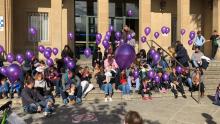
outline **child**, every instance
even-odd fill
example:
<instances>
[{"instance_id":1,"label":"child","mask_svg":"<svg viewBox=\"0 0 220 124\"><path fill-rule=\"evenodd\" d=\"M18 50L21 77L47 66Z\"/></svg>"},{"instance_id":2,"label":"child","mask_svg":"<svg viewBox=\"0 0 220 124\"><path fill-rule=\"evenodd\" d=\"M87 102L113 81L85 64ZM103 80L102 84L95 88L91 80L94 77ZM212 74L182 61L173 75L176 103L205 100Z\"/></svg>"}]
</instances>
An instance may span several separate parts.
<instances>
[{"instance_id":1,"label":"child","mask_svg":"<svg viewBox=\"0 0 220 124\"><path fill-rule=\"evenodd\" d=\"M14 93L16 92L18 96L19 99L21 92L21 86L22 84L20 80L18 80L16 81L12 84L10 86L10 98L14 98Z\"/></svg>"},{"instance_id":2,"label":"child","mask_svg":"<svg viewBox=\"0 0 220 124\"><path fill-rule=\"evenodd\" d=\"M147 100L149 98L151 101L152 97L151 96L152 94L150 90L150 82L151 82L149 78L144 78L142 81L142 85L140 86L140 90L142 97L143 100ZM148 94L149 97L146 97L145 94Z\"/></svg>"},{"instance_id":3,"label":"child","mask_svg":"<svg viewBox=\"0 0 220 124\"><path fill-rule=\"evenodd\" d=\"M2 77L1 81L0 90L0 96L1 100L3 98L8 98L9 87L9 83L7 81L7 77Z\"/></svg>"},{"instance_id":4,"label":"child","mask_svg":"<svg viewBox=\"0 0 220 124\"><path fill-rule=\"evenodd\" d=\"M220 105L220 84L218 84L216 91L214 104L219 105Z\"/></svg>"},{"instance_id":5,"label":"child","mask_svg":"<svg viewBox=\"0 0 220 124\"><path fill-rule=\"evenodd\" d=\"M35 76L35 80L34 87L42 96L48 95L49 94L48 90L49 92L49 88L46 81L44 80L43 75L41 72L37 72Z\"/></svg>"},{"instance_id":6,"label":"child","mask_svg":"<svg viewBox=\"0 0 220 124\"><path fill-rule=\"evenodd\" d=\"M130 89L128 84L127 81L125 70L122 70L121 74L120 75L120 81L121 85L120 85L123 97L122 95L122 97L126 100L130 100L130 95L129 97L130 91Z\"/></svg>"},{"instance_id":7,"label":"child","mask_svg":"<svg viewBox=\"0 0 220 124\"><path fill-rule=\"evenodd\" d=\"M184 87L183 87L181 75L180 75L176 73L176 69L174 68L173 67L173 71L170 75L171 89L171 90L174 94L175 98L178 98L178 91L182 94L183 98L187 98L185 94Z\"/></svg>"}]
</instances>

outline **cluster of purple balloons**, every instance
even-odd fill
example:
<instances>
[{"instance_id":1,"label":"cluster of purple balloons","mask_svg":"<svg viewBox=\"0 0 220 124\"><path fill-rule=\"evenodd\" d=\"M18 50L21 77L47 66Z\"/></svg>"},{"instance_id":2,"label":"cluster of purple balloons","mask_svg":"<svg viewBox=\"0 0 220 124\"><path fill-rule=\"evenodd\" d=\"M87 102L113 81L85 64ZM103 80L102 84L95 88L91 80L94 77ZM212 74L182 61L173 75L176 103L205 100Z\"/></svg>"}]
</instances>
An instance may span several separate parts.
<instances>
[{"instance_id":1,"label":"cluster of purple balloons","mask_svg":"<svg viewBox=\"0 0 220 124\"><path fill-rule=\"evenodd\" d=\"M170 32L170 28L165 26L164 25L161 29L161 33L163 34L167 34L166 35Z\"/></svg>"},{"instance_id":2,"label":"cluster of purple balloons","mask_svg":"<svg viewBox=\"0 0 220 124\"><path fill-rule=\"evenodd\" d=\"M21 73L22 75L22 71L20 66L16 64L12 64L8 66L9 67L4 66L0 68L0 73L5 76L7 76L10 82L13 83L17 80L19 79L20 75Z\"/></svg>"},{"instance_id":3,"label":"cluster of purple balloons","mask_svg":"<svg viewBox=\"0 0 220 124\"><path fill-rule=\"evenodd\" d=\"M193 44L193 41L196 35L195 31L191 31L189 35L189 37L188 44L191 45Z\"/></svg>"},{"instance_id":4,"label":"cluster of purple balloons","mask_svg":"<svg viewBox=\"0 0 220 124\"><path fill-rule=\"evenodd\" d=\"M153 60L153 63L156 64L158 63L161 57L159 53L158 52L157 53L155 49L151 49L150 52L150 56Z\"/></svg>"},{"instance_id":5,"label":"cluster of purple balloons","mask_svg":"<svg viewBox=\"0 0 220 124\"><path fill-rule=\"evenodd\" d=\"M55 55L57 55L59 52L58 48L53 48L53 49L49 47L45 48L43 45L39 45L38 47L38 51L43 54L44 54L44 57L48 59L51 57L52 53Z\"/></svg>"},{"instance_id":6,"label":"cluster of purple balloons","mask_svg":"<svg viewBox=\"0 0 220 124\"><path fill-rule=\"evenodd\" d=\"M160 83L161 79L159 75L154 72L153 70L149 70L147 74L147 75L149 78L150 79L155 81L153 82ZM169 79L169 74L165 72L166 73L163 73L162 77L163 81L168 81Z\"/></svg>"},{"instance_id":7,"label":"cluster of purple balloons","mask_svg":"<svg viewBox=\"0 0 220 124\"><path fill-rule=\"evenodd\" d=\"M76 65L75 61L71 58L69 57L65 57L64 60L65 65L66 63L67 68L71 70L72 69L76 66Z\"/></svg>"}]
</instances>

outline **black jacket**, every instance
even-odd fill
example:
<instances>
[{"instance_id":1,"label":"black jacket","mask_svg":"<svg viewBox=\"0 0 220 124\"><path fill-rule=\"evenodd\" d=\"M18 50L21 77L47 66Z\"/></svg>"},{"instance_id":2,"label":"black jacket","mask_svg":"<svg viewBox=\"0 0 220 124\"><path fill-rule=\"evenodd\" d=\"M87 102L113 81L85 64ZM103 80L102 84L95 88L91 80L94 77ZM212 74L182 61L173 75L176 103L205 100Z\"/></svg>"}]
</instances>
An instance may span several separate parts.
<instances>
[{"instance_id":1,"label":"black jacket","mask_svg":"<svg viewBox=\"0 0 220 124\"><path fill-rule=\"evenodd\" d=\"M21 95L22 99L22 102L23 106L29 105L33 103L36 104L36 103L41 101L45 101L45 98L36 91L36 90L28 88L29 87L25 87L22 91Z\"/></svg>"},{"instance_id":2,"label":"black jacket","mask_svg":"<svg viewBox=\"0 0 220 124\"><path fill-rule=\"evenodd\" d=\"M184 65L189 62L190 59L189 58L187 51L183 46L184 45L177 45L176 50L176 57L177 61L178 61L183 65Z\"/></svg>"}]
</instances>

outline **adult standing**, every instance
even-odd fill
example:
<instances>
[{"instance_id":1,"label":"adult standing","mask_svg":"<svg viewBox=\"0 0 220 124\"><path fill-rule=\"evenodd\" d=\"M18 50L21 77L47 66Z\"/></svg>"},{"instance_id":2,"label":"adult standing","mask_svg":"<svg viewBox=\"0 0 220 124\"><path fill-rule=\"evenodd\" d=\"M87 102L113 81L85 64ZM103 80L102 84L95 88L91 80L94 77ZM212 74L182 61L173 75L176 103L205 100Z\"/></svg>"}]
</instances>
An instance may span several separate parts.
<instances>
[{"instance_id":1,"label":"adult standing","mask_svg":"<svg viewBox=\"0 0 220 124\"><path fill-rule=\"evenodd\" d=\"M212 44L212 54L211 59L214 59L217 51L218 49L217 37L218 39L219 37L217 30L214 30L212 36L211 34L210 40Z\"/></svg>"},{"instance_id":2,"label":"adult standing","mask_svg":"<svg viewBox=\"0 0 220 124\"><path fill-rule=\"evenodd\" d=\"M203 37L200 30L199 32L198 30L197 35L194 42L195 47L198 47L202 52L203 50L203 48L205 41L204 35Z\"/></svg>"},{"instance_id":3,"label":"adult standing","mask_svg":"<svg viewBox=\"0 0 220 124\"><path fill-rule=\"evenodd\" d=\"M69 46L67 45L65 45L64 49L62 51L61 55L62 59L66 57L70 57L73 58L73 53Z\"/></svg>"},{"instance_id":4,"label":"adult standing","mask_svg":"<svg viewBox=\"0 0 220 124\"><path fill-rule=\"evenodd\" d=\"M97 47L95 50L92 60L93 67L95 67L96 64L101 65L102 63L102 53L100 47Z\"/></svg>"},{"instance_id":5,"label":"adult standing","mask_svg":"<svg viewBox=\"0 0 220 124\"><path fill-rule=\"evenodd\" d=\"M122 31L122 36L123 40L129 44L130 45L134 47L135 47L136 43L135 42L134 36L135 38L135 32L126 25L125 25ZM130 34L132 38L130 40L128 37L129 33Z\"/></svg>"},{"instance_id":6,"label":"adult standing","mask_svg":"<svg viewBox=\"0 0 220 124\"><path fill-rule=\"evenodd\" d=\"M189 58L187 51L183 45L180 41L177 41L176 43L176 47L175 51L176 53L175 58L176 58L179 63L180 61L180 65L181 64L185 67L189 67L189 63L188 63L190 59Z\"/></svg>"}]
</instances>

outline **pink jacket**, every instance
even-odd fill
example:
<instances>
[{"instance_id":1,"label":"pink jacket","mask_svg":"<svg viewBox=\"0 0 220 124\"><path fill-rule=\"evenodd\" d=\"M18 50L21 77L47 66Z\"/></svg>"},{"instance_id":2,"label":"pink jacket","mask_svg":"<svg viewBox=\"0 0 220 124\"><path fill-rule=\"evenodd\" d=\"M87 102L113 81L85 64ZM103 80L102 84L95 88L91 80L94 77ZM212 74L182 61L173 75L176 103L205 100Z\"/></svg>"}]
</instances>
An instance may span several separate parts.
<instances>
[{"instance_id":1,"label":"pink jacket","mask_svg":"<svg viewBox=\"0 0 220 124\"><path fill-rule=\"evenodd\" d=\"M106 71L110 66L112 67L113 70L114 68L114 70L118 68L118 66L114 58L112 64L110 65L110 62L109 64L108 59L105 59L104 62L104 67Z\"/></svg>"}]
</instances>

